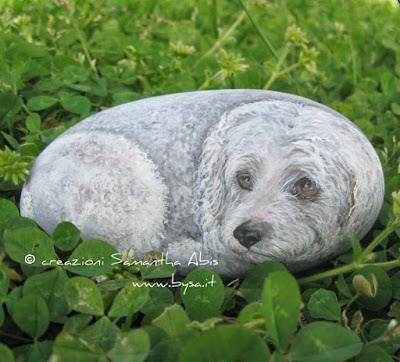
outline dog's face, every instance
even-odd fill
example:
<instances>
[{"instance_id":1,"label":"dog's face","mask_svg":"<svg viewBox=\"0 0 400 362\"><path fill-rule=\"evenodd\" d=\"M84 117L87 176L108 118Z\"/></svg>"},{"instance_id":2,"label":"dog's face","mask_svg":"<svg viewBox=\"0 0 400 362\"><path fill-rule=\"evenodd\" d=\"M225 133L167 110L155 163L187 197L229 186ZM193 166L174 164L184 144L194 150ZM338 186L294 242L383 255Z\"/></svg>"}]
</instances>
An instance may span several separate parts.
<instances>
[{"instance_id":1,"label":"dog's face","mask_svg":"<svg viewBox=\"0 0 400 362\"><path fill-rule=\"evenodd\" d=\"M300 113L297 108L278 117L271 116L268 112L250 112L231 116L236 118L235 125L226 131L226 141L219 164L223 171L219 173L224 196L218 215L219 237L228 250L249 264L257 264L266 260L274 260L282 262L292 270L301 270L343 252L350 246L348 236L362 237L375 221L382 202L383 192L383 179L379 162L373 149L365 146L370 144L357 128L340 120L332 120L332 115L319 110Z\"/></svg>"}]
</instances>

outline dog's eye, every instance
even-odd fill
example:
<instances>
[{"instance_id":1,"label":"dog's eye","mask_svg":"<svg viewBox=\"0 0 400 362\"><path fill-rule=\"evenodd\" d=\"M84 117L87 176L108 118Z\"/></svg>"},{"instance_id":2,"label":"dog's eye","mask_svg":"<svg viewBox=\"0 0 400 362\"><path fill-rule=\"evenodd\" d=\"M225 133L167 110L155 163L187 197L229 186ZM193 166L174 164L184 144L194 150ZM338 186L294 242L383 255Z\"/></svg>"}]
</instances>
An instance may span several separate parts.
<instances>
[{"instance_id":1,"label":"dog's eye","mask_svg":"<svg viewBox=\"0 0 400 362\"><path fill-rule=\"evenodd\" d=\"M297 181L295 186L296 192L296 194L302 197L308 198L309 197L316 195L319 190L316 185L315 182L306 177L304 177Z\"/></svg>"},{"instance_id":2,"label":"dog's eye","mask_svg":"<svg viewBox=\"0 0 400 362\"><path fill-rule=\"evenodd\" d=\"M250 173L246 172L239 171L236 176L237 181L240 187L243 189L251 191L253 188L253 181L251 176Z\"/></svg>"}]
</instances>

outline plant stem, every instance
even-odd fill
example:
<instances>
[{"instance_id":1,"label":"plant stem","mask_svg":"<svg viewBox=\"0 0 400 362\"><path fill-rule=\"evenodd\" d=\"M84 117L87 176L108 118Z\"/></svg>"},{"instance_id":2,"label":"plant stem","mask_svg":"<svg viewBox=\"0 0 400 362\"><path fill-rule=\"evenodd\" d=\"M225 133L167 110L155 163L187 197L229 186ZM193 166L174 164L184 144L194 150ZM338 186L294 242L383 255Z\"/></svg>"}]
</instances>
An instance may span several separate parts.
<instances>
[{"instance_id":1,"label":"plant stem","mask_svg":"<svg viewBox=\"0 0 400 362\"><path fill-rule=\"evenodd\" d=\"M347 24L349 32L349 45L351 54L352 66L352 73L353 87L355 88L357 84L357 80L356 59L356 53L353 42L352 35L353 37L352 25L352 21L349 14L353 13L352 12L347 2L343 1L343 6L344 4L347 8L345 12L346 16Z\"/></svg>"},{"instance_id":2,"label":"plant stem","mask_svg":"<svg viewBox=\"0 0 400 362\"><path fill-rule=\"evenodd\" d=\"M103 6L105 2L105 0L102 0L98 2L89 16L86 20L84 24L84 27L87 27L91 23L94 18L98 13L99 11Z\"/></svg>"},{"instance_id":3,"label":"plant stem","mask_svg":"<svg viewBox=\"0 0 400 362\"><path fill-rule=\"evenodd\" d=\"M272 44L269 40L261 31L261 30L248 10L245 6L242 0L239 0L240 3L246 14L252 23L257 32L270 51L276 59L278 61L279 61L279 57Z\"/></svg>"},{"instance_id":4,"label":"plant stem","mask_svg":"<svg viewBox=\"0 0 400 362\"><path fill-rule=\"evenodd\" d=\"M26 114L27 112L29 116L32 112L27 108L28 107L24 104L22 106L23 108L26 112Z\"/></svg>"},{"instance_id":5,"label":"plant stem","mask_svg":"<svg viewBox=\"0 0 400 362\"><path fill-rule=\"evenodd\" d=\"M354 302L355 301L360 297L360 293L357 292L349 301L346 305L343 311L345 314L347 311Z\"/></svg>"},{"instance_id":6,"label":"plant stem","mask_svg":"<svg viewBox=\"0 0 400 362\"><path fill-rule=\"evenodd\" d=\"M275 69L272 73L271 76L264 86L263 89L265 90L269 89L269 88L278 77L280 76L281 72L280 70L286 58L289 53L290 49L289 45L286 44L284 49L283 50L275 67Z\"/></svg>"},{"instance_id":7,"label":"plant stem","mask_svg":"<svg viewBox=\"0 0 400 362\"><path fill-rule=\"evenodd\" d=\"M127 315L125 319L125 321L120 329L124 332L126 332L130 330L132 324L133 318L135 314L134 306L132 306Z\"/></svg>"},{"instance_id":8,"label":"plant stem","mask_svg":"<svg viewBox=\"0 0 400 362\"><path fill-rule=\"evenodd\" d=\"M371 265L386 269L391 269L400 266L400 260L394 260L392 261L384 262L368 264L361 264L364 266Z\"/></svg>"},{"instance_id":9,"label":"plant stem","mask_svg":"<svg viewBox=\"0 0 400 362\"><path fill-rule=\"evenodd\" d=\"M278 73L278 77L279 77L286 74L287 73L297 68L303 64L299 62L294 64L293 64L290 66L286 68L282 71Z\"/></svg>"},{"instance_id":10,"label":"plant stem","mask_svg":"<svg viewBox=\"0 0 400 362\"><path fill-rule=\"evenodd\" d=\"M0 336L2 336L16 340L27 343L31 343L32 341L32 340L22 337L16 336L0 330Z\"/></svg>"},{"instance_id":11,"label":"plant stem","mask_svg":"<svg viewBox=\"0 0 400 362\"><path fill-rule=\"evenodd\" d=\"M197 62L192 66L192 70L205 58L213 54L217 51L222 47L226 40L244 19L246 15L246 11L242 11L242 12L236 20L235 22L222 37L218 39L215 43L206 53L201 56Z\"/></svg>"},{"instance_id":12,"label":"plant stem","mask_svg":"<svg viewBox=\"0 0 400 362\"><path fill-rule=\"evenodd\" d=\"M378 263L364 263L366 264L356 262L324 272L313 275L307 277L301 278L297 280L299 285L303 285L309 283L328 277L337 276L337 275L353 271L362 268L366 266L374 266L382 268L389 269L400 266L400 260L395 260L391 261Z\"/></svg>"},{"instance_id":13,"label":"plant stem","mask_svg":"<svg viewBox=\"0 0 400 362\"><path fill-rule=\"evenodd\" d=\"M400 222L397 218L395 221L391 223L370 243L353 263L346 265L313 275L306 277L298 279L298 282L300 285L312 282L328 277L330 277L349 272L359 269L365 266L374 266L382 268L389 269L400 266L400 260L394 260L385 262L375 263L362 263L365 259L375 247L379 245L382 241L400 226Z\"/></svg>"},{"instance_id":14,"label":"plant stem","mask_svg":"<svg viewBox=\"0 0 400 362\"><path fill-rule=\"evenodd\" d=\"M207 88L213 80L217 78L222 74L222 70L221 70L216 73L210 78L205 80L205 82L197 89L199 90L203 90Z\"/></svg>"},{"instance_id":15,"label":"plant stem","mask_svg":"<svg viewBox=\"0 0 400 362\"><path fill-rule=\"evenodd\" d=\"M377 246L388 236L396 229L397 223L394 223L390 225L379 234L364 250L359 256L355 262L359 263L363 262L367 255Z\"/></svg>"},{"instance_id":16,"label":"plant stem","mask_svg":"<svg viewBox=\"0 0 400 362\"><path fill-rule=\"evenodd\" d=\"M386 160L384 166L387 167L392 158L396 156L398 148L397 147L395 142L393 145L392 153Z\"/></svg>"},{"instance_id":17,"label":"plant stem","mask_svg":"<svg viewBox=\"0 0 400 362\"><path fill-rule=\"evenodd\" d=\"M351 263L351 264L340 267L330 270L313 275L307 277L301 278L297 280L299 285L301 285L305 284L329 277L334 276L352 271L361 267L362 265L354 263Z\"/></svg>"},{"instance_id":18,"label":"plant stem","mask_svg":"<svg viewBox=\"0 0 400 362\"><path fill-rule=\"evenodd\" d=\"M74 26L76 30L82 47L88 62L89 62L90 67L94 73L97 79L98 77L98 73L94 62L91 57L85 40L76 22L75 21Z\"/></svg>"},{"instance_id":19,"label":"plant stem","mask_svg":"<svg viewBox=\"0 0 400 362\"><path fill-rule=\"evenodd\" d=\"M245 324L244 327L250 329L254 330L260 328L261 328L265 326L265 320L264 318L261 318L253 320L252 321Z\"/></svg>"}]
</instances>

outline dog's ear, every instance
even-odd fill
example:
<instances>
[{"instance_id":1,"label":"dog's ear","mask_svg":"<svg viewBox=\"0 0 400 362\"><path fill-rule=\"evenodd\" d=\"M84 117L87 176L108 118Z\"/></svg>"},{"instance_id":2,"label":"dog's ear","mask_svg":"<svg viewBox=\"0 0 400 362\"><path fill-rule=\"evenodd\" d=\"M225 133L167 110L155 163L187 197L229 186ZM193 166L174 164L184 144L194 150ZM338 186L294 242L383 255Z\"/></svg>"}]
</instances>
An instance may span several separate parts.
<instances>
[{"instance_id":1,"label":"dog's ear","mask_svg":"<svg viewBox=\"0 0 400 362\"><path fill-rule=\"evenodd\" d=\"M357 190L357 185L355 176L353 172L351 172L347 175L342 177L345 183L346 187L344 190L345 196L344 194L343 201L339 207L339 212L338 216L337 223L341 228L346 228L350 220L352 214L356 206L355 203L355 197Z\"/></svg>"},{"instance_id":2,"label":"dog's ear","mask_svg":"<svg viewBox=\"0 0 400 362\"><path fill-rule=\"evenodd\" d=\"M216 125L210 129L206 138L203 143L200 157L198 163L198 167L195 176L195 196L196 200L194 206L198 224L206 238L211 233L215 237L219 237L216 234L221 221L226 194L226 190L224 176L225 168L227 160L226 147L228 141L226 137L227 131L231 126L226 113Z\"/></svg>"},{"instance_id":3,"label":"dog's ear","mask_svg":"<svg viewBox=\"0 0 400 362\"><path fill-rule=\"evenodd\" d=\"M326 169L333 170L329 179L329 183L328 188L336 191L330 193L333 198L333 203L337 208L337 216L336 223L341 229L345 230L348 226L351 220L351 216L356 206L356 201L355 197L357 190L357 183L356 172L353 167L343 155L343 150L338 148L337 143L331 141L329 137L325 136L313 142L320 150L325 150L322 154L322 159Z\"/></svg>"},{"instance_id":4,"label":"dog's ear","mask_svg":"<svg viewBox=\"0 0 400 362\"><path fill-rule=\"evenodd\" d=\"M226 110L215 125L211 127L202 145L201 154L197 164L198 166L195 175L195 198L194 209L198 225L202 232L203 238L212 244L214 248L218 248L220 226L225 212L227 193L226 178L225 180L226 169L229 159L228 144L232 141L230 137L234 128L241 124L249 121L254 115L254 111L259 108L256 103L247 104L247 103Z\"/></svg>"}]
</instances>

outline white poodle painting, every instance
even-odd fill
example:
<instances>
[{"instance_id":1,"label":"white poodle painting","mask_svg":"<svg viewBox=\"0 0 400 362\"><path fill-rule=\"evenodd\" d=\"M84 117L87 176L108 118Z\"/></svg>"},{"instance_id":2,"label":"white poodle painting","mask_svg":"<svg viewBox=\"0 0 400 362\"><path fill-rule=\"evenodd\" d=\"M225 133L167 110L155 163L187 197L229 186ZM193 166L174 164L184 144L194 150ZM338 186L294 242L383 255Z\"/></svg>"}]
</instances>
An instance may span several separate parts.
<instances>
[{"instance_id":1,"label":"white poodle painting","mask_svg":"<svg viewBox=\"0 0 400 362\"><path fill-rule=\"evenodd\" d=\"M206 267L228 277L242 276L259 263L270 259L281 262L293 271L303 270L327 260L350 248L349 236L362 238L375 222L383 202L384 184L382 168L377 154L364 134L348 119L327 107L302 97L276 92L253 90L218 90L177 94L155 97L120 105L94 115L75 125L49 145L36 161L22 193L21 202L22 215L32 218L49 234L60 221L70 221L80 229L84 239L99 238L110 242L120 251L133 248L138 258L153 250L169 254L167 259L180 261L182 274L188 272L187 262L195 252L211 262Z\"/></svg>"}]
</instances>

